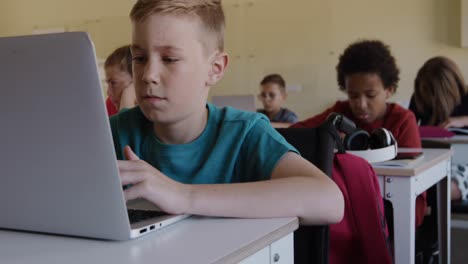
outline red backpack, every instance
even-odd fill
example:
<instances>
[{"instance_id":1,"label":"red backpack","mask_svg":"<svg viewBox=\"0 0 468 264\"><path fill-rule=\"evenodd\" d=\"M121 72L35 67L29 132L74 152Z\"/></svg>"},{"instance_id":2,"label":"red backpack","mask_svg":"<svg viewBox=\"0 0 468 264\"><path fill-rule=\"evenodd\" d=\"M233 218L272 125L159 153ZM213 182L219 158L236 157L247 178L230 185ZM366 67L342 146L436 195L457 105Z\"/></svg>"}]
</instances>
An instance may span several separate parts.
<instances>
[{"instance_id":1,"label":"red backpack","mask_svg":"<svg viewBox=\"0 0 468 264\"><path fill-rule=\"evenodd\" d=\"M393 263L388 236L388 231L385 219L383 201L376 173L367 161L359 157L349 154L341 154L337 153L334 158L332 175L335 182L343 193L345 204L344 216L341 222L330 226L330 264L355 263Z\"/></svg>"}]
</instances>

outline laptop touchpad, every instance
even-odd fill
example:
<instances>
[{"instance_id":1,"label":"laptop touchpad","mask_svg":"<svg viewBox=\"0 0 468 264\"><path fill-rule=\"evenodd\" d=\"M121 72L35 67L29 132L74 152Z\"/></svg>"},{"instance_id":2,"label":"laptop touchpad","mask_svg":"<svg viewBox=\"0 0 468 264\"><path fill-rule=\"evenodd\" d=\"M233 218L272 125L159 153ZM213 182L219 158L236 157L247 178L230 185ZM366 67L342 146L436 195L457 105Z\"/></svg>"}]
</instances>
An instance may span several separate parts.
<instances>
[{"instance_id":1,"label":"laptop touchpad","mask_svg":"<svg viewBox=\"0 0 468 264\"><path fill-rule=\"evenodd\" d=\"M138 199L131 200L127 201L127 208L132 209L144 210L161 211L157 206L147 200L138 198Z\"/></svg>"}]
</instances>

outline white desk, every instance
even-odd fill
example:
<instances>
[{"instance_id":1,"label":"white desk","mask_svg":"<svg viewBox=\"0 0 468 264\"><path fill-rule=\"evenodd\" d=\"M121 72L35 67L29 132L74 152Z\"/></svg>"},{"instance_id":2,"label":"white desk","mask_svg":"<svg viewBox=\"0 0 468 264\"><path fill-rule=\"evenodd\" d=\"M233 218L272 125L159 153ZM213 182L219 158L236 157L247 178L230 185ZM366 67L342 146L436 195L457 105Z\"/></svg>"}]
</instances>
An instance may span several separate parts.
<instances>
[{"instance_id":1,"label":"white desk","mask_svg":"<svg viewBox=\"0 0 468 264\"><path fill-rule=\"evenodd\" d=\"M447 143L451 145L452 149L454 150L454 154L452 160L452 162L456 163L460 163L467 164L468 162L468 135L455 135L455 136L448 138L421 138L424 140Z\"/></svg>"},{"instance_id":2,"label":"white desk","mask_svg":"<svg viewBox=\"0 0 468 264\"><path fill-rule=\"evenodd\" d=\"M440 255L441 263L450 263L450 161L453 151L449 149L423 149L424 154L423 158L412 163L404 167L374 167L375 170L379 177L382 195L392 202L394 213L394 236L395 264L401 264L414 263L415 255L415 202L417 196L435 184L438 184L438 194L439 222L441 227L439 231L440 251ZM416 150L400 148L398 152L410 152Z\"/></svg>"},{"instance_id":3,"label":"white desk","mask_svg":"<svg viewBox=\"0 0 468 264\"><path fill-rule=\"evenodd\" d=\"M0 230L0 263L37 264L62 263L72 264L95 263L113 263L117 264L146 263L189 263L193 264L224 263L293 263L293 231L298 228L298 218L258 219L237 219L192 217L178 223L142 237L135 240L121 242L97 240L31 233Z\"/></svg>"},{"instance_id":4,"label":"white desk","mask_svg":"<svg viewBox=\"0 0 468 264\"><path fill-rule=\"evenodd\" d=\"M452 159L453 164L468 164L468 135L456 135L449 138L422 138L423 140L428 141L447 143L450 144L451 148L454 152ZM468 229L468 220L461 214L452 214L451 227L454 228L459 228Z\"/></svg>"}]
</instances>

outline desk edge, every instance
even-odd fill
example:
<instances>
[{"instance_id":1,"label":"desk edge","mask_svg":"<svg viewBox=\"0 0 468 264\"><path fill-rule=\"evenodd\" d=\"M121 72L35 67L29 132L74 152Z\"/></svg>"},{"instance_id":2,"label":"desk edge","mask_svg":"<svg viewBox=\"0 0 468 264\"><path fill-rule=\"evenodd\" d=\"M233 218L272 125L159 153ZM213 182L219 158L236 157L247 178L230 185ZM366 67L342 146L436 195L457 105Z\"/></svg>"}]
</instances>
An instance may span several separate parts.
<instances>
[{"instance_id":1,"label":"desk edge","mask_svg":"<svg viewBox=\"0 0 468 264\"><path fill-rule=\"evenodd\" d=\"M454 151L450 149L445 149L448 151L445 153L437 157L433 160L432 161L417 167L418 168L410 168L384 167L374 168L375 172L376 170L377 175L386 176L392 176L411 177L415 176L425 171L431 167L435 164L440 162L446 159L448 159L453 155Z\"/></svg>"},{"instance_id":2,"label":"desk edge","mask_svg":"<svg viewBox=\"0 0 468 264\"><path fill-rule=\"evenodd\" d=\"M214 264L237 263L243 260L257 252L276 241L295 231L298 228L299 224L298 218L294 218L288 223L279 228L272 232L267 234L259 239L245 246L218 260L214 262Z\"/></svg>"}]
</instances>

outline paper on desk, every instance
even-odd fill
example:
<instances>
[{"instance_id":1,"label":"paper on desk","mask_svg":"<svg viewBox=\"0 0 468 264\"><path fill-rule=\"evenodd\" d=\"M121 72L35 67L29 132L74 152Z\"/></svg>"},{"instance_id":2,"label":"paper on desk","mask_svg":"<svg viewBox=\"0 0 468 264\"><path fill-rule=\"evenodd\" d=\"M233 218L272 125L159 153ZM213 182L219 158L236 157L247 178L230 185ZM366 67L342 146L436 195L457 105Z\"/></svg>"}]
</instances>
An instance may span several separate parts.
<instances>
[{"instance_id":1,"label":"paper on desk","mask_svg":"<svg viewBox=\"0 0 468 264\"><path fill-rule=\"evenodd\" d=\"M382 162L374 163L372 163L372 166L375 167L404 167L412 164L418 161L423 158L423 155L421 155L416 158L412 159L394 159Z\"/></svg>"},{"instance_id":2,"label":"paper on desk","mask_svg":"<svg viewBox=\"0 0 468 264\"><path fill-rule=\"evenodd\" d=\"M452 132L459 135L468 135L468 129L464 128L450 127L452 128L448 128L448 131Z\"/></svg>"}]
</instances>

